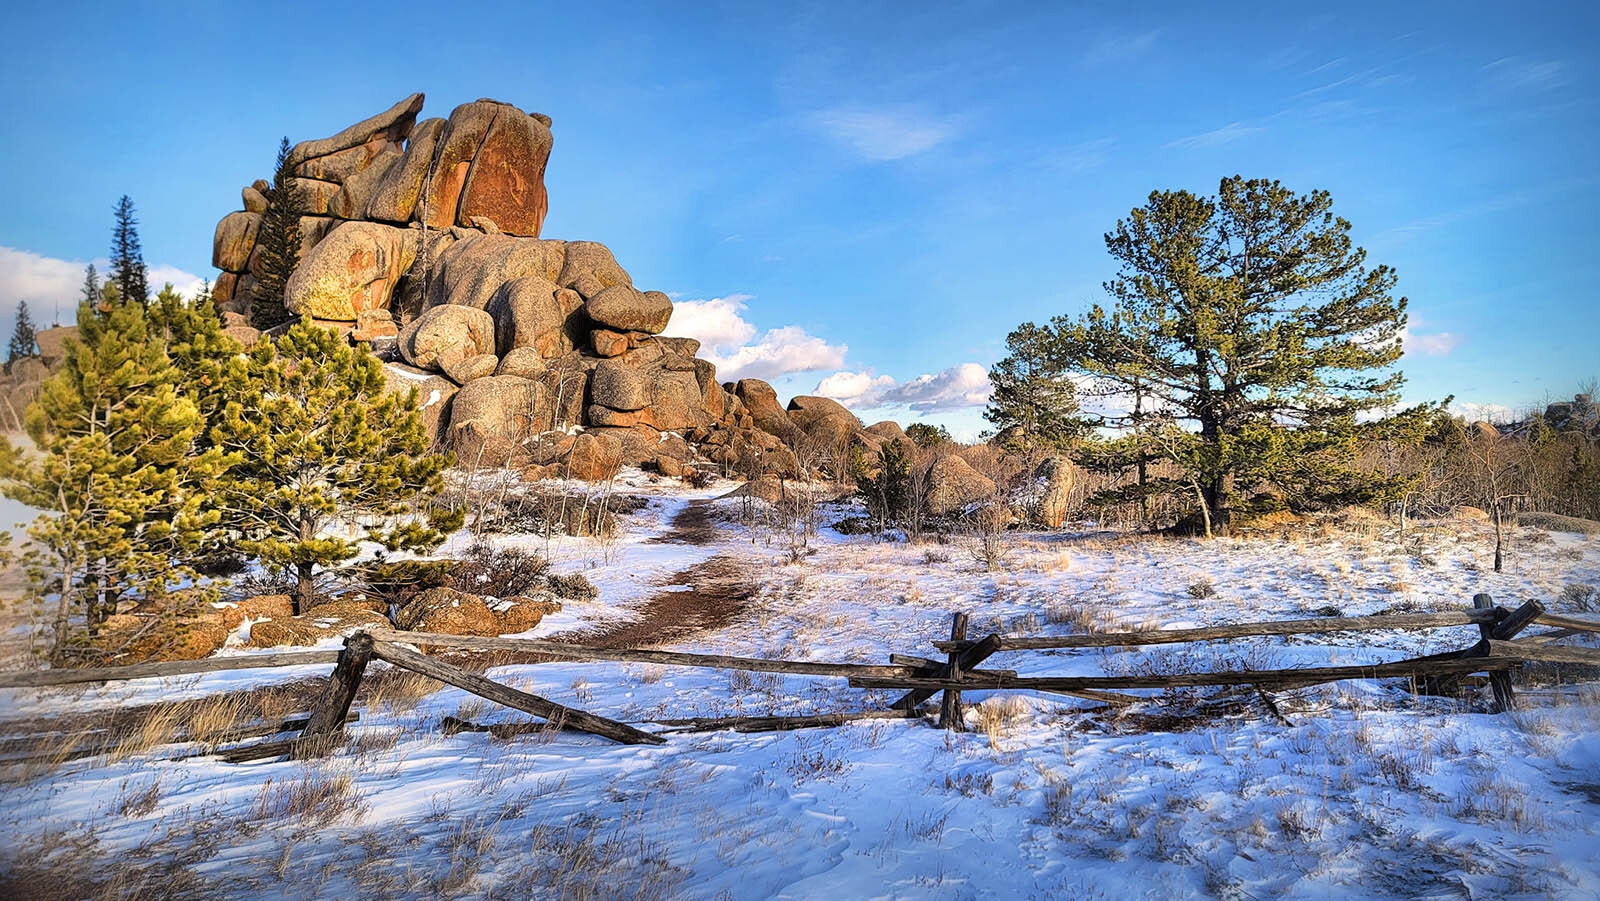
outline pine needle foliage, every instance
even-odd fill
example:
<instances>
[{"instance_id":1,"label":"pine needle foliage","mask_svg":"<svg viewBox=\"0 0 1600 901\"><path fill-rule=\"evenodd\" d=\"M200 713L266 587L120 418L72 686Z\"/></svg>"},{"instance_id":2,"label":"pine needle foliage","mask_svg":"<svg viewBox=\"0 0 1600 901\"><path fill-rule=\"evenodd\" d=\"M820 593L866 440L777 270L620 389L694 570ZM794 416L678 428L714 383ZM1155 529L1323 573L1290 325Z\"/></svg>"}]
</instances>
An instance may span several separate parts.
<instances>
[{"instance_id":1,"label":"pine needle foliage","mask_svg":"<svg viewBox=\"0 0 1600 901\"><path fill-rule=\"evenodd\" d=\"M298 264L301 239L299 224L306 202L290 162L290 142L284 136L279 147L272 183L265 193L267 206L258 231L257 250L260 255L258 278L251 297L250 320L254 328L266 330L294 319L284 304L287 282Z\"/></svg>"},{"instance_id":2,"label":"pine needle foliage","mask_svg":"<svg viewBox=\"0 0 1600 901\"><path fill-rule=\"evenodd\" d=\"M5 364L8 372L13 363L19 359L39 356L36 328L25 300L21 301L18 306L13 333L9 341L7 358Z\"/></svg>"},{"instance_id":3,"label":"pine needle foliage","mask_svg":"<svg viewBox=\"0 0 1600 901\"><path fill-rule=\"evenodd\" d=\"M111 255L112 267L110 281L117 289L117 295L124 303L138 303L141 307L149 303L147 267L143 259L133 202L127 195L122 195L115 209L115 219Z\"/></svg>"},{"instance_id":4,"label":"pine needle foliage","mask_svg":"<svg viewBox=\"0 0 1600 901\"><path fill-rule=\"evenodd\" d=\"M43 384L38 400L27 408L24 424L38 454L5 454L5 495L46 512L29 529L30 536L45 549L49 562L44 588L59 598L51 623L56 657L69 656L125 599L159 607L173 587L194 575L180 562L194 554L218 516L206 501L227 462L220 451L195 449L206 422L195 404L180 388L180 374L160 343L149 340L146 310L139 304L119 304L103 314L87 303L78 307L78 337L66 341L63 367Z\"/></svg>"},{"instance_id":5,"label":"pine needle foliage","mask_svg":"<svg viewBox=\"0 0 1600 901\"><path fill-rule=\"evenodd\" d=\"M1401 359L1406 300L1391 295L1398 278L1388 266L1367 267L1365 251L1352 244L1349 222L1332 214L1332 198L1324 190L1298 195L1274 181L1223 178L1216 195L1204 198L1185 191L1157 191L1105 236L1106 247L1121 269L1104 287L1113 302L1076 318L1058 317L1051 323L1064 369L1089 378L1105 392L1147 399L1154 414L1135 422L1106 416L1101 423L1146 435L1155 454L1181 467L1219 532L1226 532L1232 514L1269 489L1301 506L1369 502L1393 488L1376 475L1359 473L1350 465L1356 447L1378 427L1371 418L1397 403L1403 376L1390 368Z\"/></svg>"},{"instance_id":6,"label":"pine needle foliage","mask_svg":"<svg viewBox=\"0 0 1600 901\"><path fill-rule=\"evenodd\" d=\"M211 434L214 444L241 458L220 489L230 525L241 535L240 550L294 577L296 612L310 607L315 598L315 570L335 567L357 556L359 540L373 541L392 551L433 549L460 523L460 515L427 509L440 488L448 457L429 453L429 442L418 413L415 395L387 393L380 362L363 348L352 348L335 333L302 320L274 343L262 342L251 349L239 395L228 402Z\"/></svg>"}]
</instances>

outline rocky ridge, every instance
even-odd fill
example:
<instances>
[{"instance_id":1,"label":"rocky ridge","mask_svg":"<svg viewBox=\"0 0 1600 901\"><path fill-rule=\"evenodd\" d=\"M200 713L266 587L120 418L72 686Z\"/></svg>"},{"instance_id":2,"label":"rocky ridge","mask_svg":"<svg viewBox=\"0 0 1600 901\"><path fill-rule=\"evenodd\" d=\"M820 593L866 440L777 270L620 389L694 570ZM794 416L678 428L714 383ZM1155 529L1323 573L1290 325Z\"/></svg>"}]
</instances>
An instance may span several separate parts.
<instances>
[{"instance_id":1,"label":"rocky ridge","mask_svg":"<svg viewBox=\"0 0 1600 901\"><path fill-rule=\"evenodd\" d=\"M852 444L873 452L893 429L868 429L844 407L824 397L796 397L785 409L770 385L754 378L723 384L694 339L666 336L673 302L661 291L640 290L604 244L539 237L549 205L543 179L552 143L550 118L499 101L481 100L459 106L445 119L418 119L424 100L420 92L330 137L291 147L290 160L309 206L300 219L301 260L286 286L285 306L383 354L392 391L417 390L424 420L439 446L453 450L463 468L514 467L532 478L563 476L603 480L624 464L644 465L675 476L697 461L749 476L765 473L792 476L821 468L842 469ZM215 230L213 262L220 270L213 297L232 333L248 343L260 335L249 327L250 298L262 265L256 242L266 208L266 182L259 180L241 191L243 209L224 216Z\"/></svg>"}]
</instances>

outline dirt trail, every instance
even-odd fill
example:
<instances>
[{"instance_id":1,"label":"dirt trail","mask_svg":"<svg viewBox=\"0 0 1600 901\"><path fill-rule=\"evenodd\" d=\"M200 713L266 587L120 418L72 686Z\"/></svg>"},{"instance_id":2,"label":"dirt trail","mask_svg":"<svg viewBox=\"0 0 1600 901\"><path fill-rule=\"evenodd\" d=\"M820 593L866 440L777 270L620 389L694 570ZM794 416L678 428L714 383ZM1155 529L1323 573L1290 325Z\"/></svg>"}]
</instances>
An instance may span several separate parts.
<instances>
[{"instance_id":1,"label":"dirt trail","mask_svg":"<svg viewBox=\"0 0 1600 901\"><path fill-rule=\"evenodd\" d=\"M674 642L725 626L738 618L761 587L740 559L721 554L676 573L638 609L639 619L595 633L578 634L557 639L573 643L610 648L622 648ZM653 543L705 546L716 540L718 533L708 501L692 501L674 517L670 530L652 539Z\"/></svg>"}]
</instances>

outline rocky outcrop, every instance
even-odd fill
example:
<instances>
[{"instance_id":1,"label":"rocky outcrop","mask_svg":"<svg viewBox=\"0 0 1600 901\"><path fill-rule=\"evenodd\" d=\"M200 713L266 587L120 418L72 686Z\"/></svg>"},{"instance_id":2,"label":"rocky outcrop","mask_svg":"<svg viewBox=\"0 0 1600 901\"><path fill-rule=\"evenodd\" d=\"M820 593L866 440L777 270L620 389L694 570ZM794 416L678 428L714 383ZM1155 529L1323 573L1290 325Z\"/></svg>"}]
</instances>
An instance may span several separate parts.
<instances>
[{"instance_id":1,"label":"rocky outcrop","mask_svg":"<svg viewBox=\"0 0 1600 901\"><path fill-rule=\"evenodd\" d=\"M1064 457L1050 457L1041 462L1035 471L1034 476L1039 489L1037 516L1040 524L1050 529L1060 528L1068 511L1073 488L1076 480L1073 464Z\"/></svg>"},{"instance_id":2,"label":"rocky outcrop","mask_svg":"<svg viewBox=\"0 0 1600 901\"><path fill-rule=\"evenodd\" d=\"M853 443L872 448L879 442L842 406L826 398L797 397L785 411L771 385L753 378L723 386L694 339L666 336L674 306L665 292L641 289L603 243L541 238L548 205L544 176L552 144L549 118L499 101L479 100L456 107L447 118L418 119L424 98L418 94L331 137L295 145L288 155L308 207L301 211L301 261L286 285L286 306L387 354L388 390L416 393L426 428L465 467L514 466L531 475L608 479L623 465L641 465L674 476L698 459L747 475L801 476L801 460L812 465ZM268 203L266 182L258 181L240 191L243 210L223 217L214 234L215 300L241 338L258 337L248 326L252 291L264 272L256 245Z\"/></svg>"},{"instance_id":3,"label":"rocky outcrop","mask_svg":"<svg viewBox=\"0 0 1600 901\"><path fill-rule=\"evenodd\" d=\"M996 490L995 483L975 470L962 458L952 454L935 462L927 472L925 494L928 511L935 515L944 515L960 511L969 505L993 496Z\"/></svg>"}]
</instances>

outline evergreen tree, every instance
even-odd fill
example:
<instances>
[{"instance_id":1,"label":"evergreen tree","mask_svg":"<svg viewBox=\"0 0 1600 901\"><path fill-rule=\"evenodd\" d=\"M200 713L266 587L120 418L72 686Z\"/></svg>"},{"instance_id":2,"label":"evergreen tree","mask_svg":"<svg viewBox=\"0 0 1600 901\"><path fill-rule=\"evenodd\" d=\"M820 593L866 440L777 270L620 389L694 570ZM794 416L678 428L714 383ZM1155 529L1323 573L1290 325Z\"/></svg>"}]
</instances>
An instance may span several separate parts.
<instances>
[{"instance_id":1,"label":"evergreen tree","mask_svg":"<svg viewBox=\"0 0 1600 901\"><path fill-rule=\"evenodd\" d=\"M918 422L907 426L905 430L906 435L919 447L925 449L933 448L945 443L953 442L953 438L945 426L928 423Z\"/></svg>"},{"instance_id":2,"label":"evergreen tree","mask_svg":"<svg viewBox=\"0 0 1600 901\"><path fill-rule=\"evenodd\" d=\"M36 337L36 329L31 317L26 301L21 301L18 307L13 334L9 343L6 369L9 373L11 365L20 358L38 356L39 352Z\"/></svg>"},{"instance_id":3,"label":"evergreen tree","mask_svg":"<svg viewBox=\"0 0 1600 901\"><path fill-rule=\"evenodd\" d=\"M1364 251L1352 245L1347 221L1334 217L1326 191L1297 196L1276 181L1224 178L1215 197L1198 197L1186 191L1157 191L1104 238L1121 269L1105 286L1114 303L1109 311L1097 305L1078 319L1053 319L1057 353L1064 367L1123 392L1151 399L1156 416L1138 427L1193 482L1210 521L1225 533L1232 511L1264 487L1276 487L1301 504L1367 502L1392 487L1381 478L1357 473L1349 464L1358 441L1374 427L1359 418L1395 404L1403 377L1387 369L1400 359L1406 300L1390 296L1397 277L1389 267L1366 268Z\"/></svg>"},{"instance_id":4,"label":"evergreen tree","mask_svg":"<svg viewBox=\"0 0 1600 901\"><path fill-rule=\"evenodd\" d=\"M993 393L983 416L997 428L997 434L1010 449L1027 453L1037 450L1060 450L1069 446L1082 432L1075 389L1060 358L1053 329L1028 322L1012 331L1007 338L1008 355L990 370L989 377Z\"/></svg>"},{"instance_id":5,"label":"evergreen tree","mask_svg":"<svg viewBox=\"0 0 1600 901\"><path fill-rule=\"evenodd\" d=\"M149 340L145 309L124 303L101 315L86 303L78 308L78 338L66 341L63 367L42 385L39 399L26 410L25 427L40 454L29 459L7 453L4 494L45 511L28 532L48 553L53 571L49 588L59 597L52 624L57 658L68 655L75 644L72 622L80 614L90 635L121 600L137 597L158 607L173 586L194 575L178 561L193 553L217 516L204 504L225 462L219 451L196 453L194 444L206 425L197 407L179 390L178 373L160 344Z\"/></svg>"},{"instance_id":6,"label":"evergreen tree","mask_svg":"<svg viewBox=\"0 0 1600 901\"><path fill-rule=\"evenodd\" d=\"M268 204L258 231L257 247L261 256L260 272L252 295L251 326L264 330L295 318L285 308L285 291L287 282L299 262L300 238L299 221L306 204L289 160L290 144L285 136L279 147L272 184L265 193Z\"/></svg>"},{"instance_id":7,"label":"evergreen tree","mask_svg":"<svg viewBox=\"0 0 1600 901\"><path fill-rule=\"evenodd\" d=\"M904 523L910 518L914 497L911 470L912 461L903 442L899 438L883 444L877 454L876 468L870 467L858 447L852 455L852 468L858 495L863 499L875 531L880 532L889 527Z\"/></svg>"},{"instance_id":8,"label":"evergreen tree","mask_svg":"<svg viewBox=\"0 0 1600 901\"><path fill-rule=\"evenodd\" d=\"M239 395L228 403L213 433L213 443L241 457L221 488L228 521L243 537L238 547L272 567L293 573L295 611L307 609L315 597L314 569L334 567L358 553L357 539L326 534L330 526L351 527L389 550L423 550L437 546L461 516L420 513L439 490L448 458L428 453L429 441L418 414L415 396L387 393L380 362L363 348L353 348L333 332L302 321L275 342L260 342L248 354L248 377Z\"/></svg>"},{"instance_id":9,"label":"evergreen tree","mask_svg":"<svg viewBox=\"0 0 1600 901\"><path fill-rule=\"evenodd\" d=\"M92 306L97 306L102 299L102 285L94 265L90 263L86 268L84 281L81 291L80 303L86 303Z\"/></svg>"},{"instance_id":10,"label":"evergreen tree","mask_svg":"<svg viewBox=\"0 0 1600 901\"><path fill-rule=\"evenodd\" d=\"M115 222L111 258L112 262L111 281L116 285L118 296L122 302L136 302L143 306L149 303L149 293L147 281L147 268L142 256L133 204L128 196L124 194L119 201L115 211Z\"/></svg>"}]
</instances>

